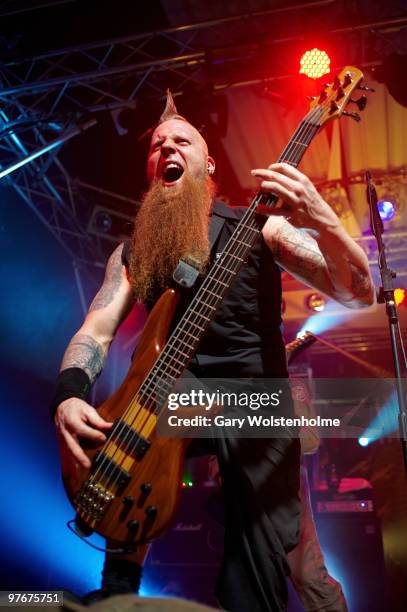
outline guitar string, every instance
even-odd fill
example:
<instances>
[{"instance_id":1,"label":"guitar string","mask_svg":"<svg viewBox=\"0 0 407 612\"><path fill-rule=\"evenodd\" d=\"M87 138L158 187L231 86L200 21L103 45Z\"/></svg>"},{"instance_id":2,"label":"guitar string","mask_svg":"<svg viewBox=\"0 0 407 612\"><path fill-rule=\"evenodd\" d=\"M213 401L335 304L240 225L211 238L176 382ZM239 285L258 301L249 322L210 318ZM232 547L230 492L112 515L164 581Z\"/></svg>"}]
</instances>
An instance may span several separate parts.
<instances>
[{"instance_id":1,"label":"guitar string","mask_svg":"<svg viewBox=\"0 0 407 612\"><path fill-rule=\"evenodd\" d=\"M186 355L189 361L195 349L195 345L198 339L191 333L191 326L197 326L196 321L202 319L203 313L192 309L197 301L200 307L214 306L210 304L199 304L199 300L194 299L191 303L188 309L193 315L194 321L188 320L188 311L184 314L181 326L177 326L163 350L161 354L153 365L140 388L132 399L121 420L127 419L125 423L121 422L122 432L127 428L131 429L134 422L141 413L143 408L139 406L139 402L154 399L154 395L157 394L157 382L164 380L160 378L155 382L155 386L148 395L148 389L151 382L146 383L150 377L153 370L159 370L158 362L163 359L163 353L174 348L174 343L179 342L179 336L183 334L188 333L193 337L192 346L187 345ZM283 152L279 157L279 161L287 161L290 157L295 160L294 165L298 165L299 161L315 135L313 131L317 132L320 126L312 124L312 120L316 119L322 108L318 107L306 115L297 128ZM265 196L272 201L273 195L259 192L255 197L252 203L243 216L239 224L236 228L237 232L230 240L230 244L227 244L219 262L225 264L234 242L245 242L245 239L252 239L247 235L254 232L257 236L260 232L260 229L254 226L249 226L247 221L256 223L255 214L255 209L258 205L257 200L261 200ZM243 263L236 259L245 253L239 252L241 246L243 251L247 250L249 252L252 245L249 247L240 244L232 256L237 265L236 269L224 267L218 279L208 279L216 285L222 284L222 279L232 272L235 275ZM104 461L113 461L118 451L122 451L126 458L123 448L129 443L129 439L134 435L134 431L129 431L116 447L112 456L106 456L91 477L92 481L98 477L103 468ZM175 371L178 376L170 375L174 380L168 381L171 387L175 384L177 378L182 374L176 366L167 363L164 369L160 375L168 373L168 367ZM138 432L139 436L150 419L155 416L156 408L152 414L147 408L148 413ZM107 447L109 443L114 443L112 439L114 436L119 437L120 433L117 426L111 433L108 440L103 445ZM118 475L113 483L108 481L104 486L108 488L115 486L119 477ZM215 295L215 301L222 297L222 293L226 292L229 287L224 287L224 292ZM201 286L202 293L207 292L212 293L208 287ZM177 360L175 356L169 356L169 362ZM159 398L162 403L158 408L160 409L164 404L163 398ZM137 439L135 447L132 449L133 453L136 449L137 443L141 441ZM208 327L211 321L207 321L204 330ZM133 408L136 408L136 413L131 415ZM128 416L133 419L131 423L128 422ZM188 325L188 331L182 328ZM121 467L122 461L116 464ZM254 235L253 240L253 245L256 238ZM298 139L293 143L293 139ZM253 217L248 220L247 217ZM185 341L180 344L185 344Z\"/></svg>"}]
</instances>

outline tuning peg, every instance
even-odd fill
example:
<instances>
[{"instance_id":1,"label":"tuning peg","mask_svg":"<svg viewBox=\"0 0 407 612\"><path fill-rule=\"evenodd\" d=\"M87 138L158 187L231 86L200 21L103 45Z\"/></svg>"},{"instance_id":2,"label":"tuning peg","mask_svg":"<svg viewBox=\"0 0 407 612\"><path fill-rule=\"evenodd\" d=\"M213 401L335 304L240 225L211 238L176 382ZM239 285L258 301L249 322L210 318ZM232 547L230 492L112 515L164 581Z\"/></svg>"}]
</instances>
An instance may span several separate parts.
<instances>
[{"instance_id":1,"label":"tuning peg","mask_svg":"<svg viewBox=\"0 0 407 612\"><path fill-rule=\"evenodd\" d=\"M344 87L346 87L352 83L352 77L350 73L346 73L346 74L344 78Z\"/></svg>"},{"instance_id":2,"label":"tuning peg","mask_svg":"<svg viewBox=\"0 0 407 612\"><path fill-rule=\"evenodd\" d=\"M307 95L306 98L311 101L313 101L317 99L317 96L311 96Z\"/></svg>"},{"instance_id":3,"label":"tuning peg","mask_svg":"<svg viewBox=\"0 0 407 612\"><path fill-rule=\"evenodd\" d=\"M359 114L355 112L350 112L344 111L343 110L342 115L351 117L352 118L356 121L358 122L362 119L361 118Z\"/></svg>"},{"instance_id":4,"label":"tuning peg","mask_svg":"<svg viewBox=\"0 0 407 612\"><path fill-rule=\"evenodd\" d=\"M375 92L375 89L369 87L365 85L361 85L359 84L357 88L357 89L365 91L374 92Z\"/></svg>"},{"instance_id":5,"label":"tuning peg","mask_svg":"<svg viewBox=\"0 0 407 612\"><path fill-rule=\"evenodd\" d=\"M344 92L342 87L340 85L337 90L337 95L336 99L339 100L344 96Z\"/></svg>"},{"instance_id":6,"label":"tuning peg","mask_svg":"<svg viewBox=\"0 0 407 612\"><path fill-rule=\"evenodd\" d=\"M358 107L359 111L363 111L365 108L367 104L367 97L364 95L363 95L357 100L351 98L349 101L357 105Z\"/></svg>"}]
</instances>

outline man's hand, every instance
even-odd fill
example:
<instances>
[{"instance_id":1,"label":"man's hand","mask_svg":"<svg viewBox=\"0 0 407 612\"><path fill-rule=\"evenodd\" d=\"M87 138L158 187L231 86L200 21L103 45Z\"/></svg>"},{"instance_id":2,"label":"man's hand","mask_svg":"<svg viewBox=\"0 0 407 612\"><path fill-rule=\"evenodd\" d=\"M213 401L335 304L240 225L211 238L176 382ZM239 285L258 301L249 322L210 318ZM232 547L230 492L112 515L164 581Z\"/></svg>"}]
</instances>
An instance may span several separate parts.
<instances>
[{"instance_id":1,"label":"man's hand","mask_svg":"<svg viewBox=\"0 0 407 612\"><path fill-rule=\"evenodd\" d=\"M261 189L276 195L280 200L276 207L268 212L270 216L263 228L263 235L266 243L272 251L277 262L292 275L309 286L321 291L349 308L360 308L374 303L374 288L366 255L359 245L347 234L335 213L319 194L310 180L298 170L286 163L277 163L264 170L259 169L253 170L252 174L261 180ZM315 236L311 238L306 229L314 230Z\"/></svg>"},{"instance_id":2,"label":"man's hand","mask_svg":"<svg viewBox=\"0 0 407 612\"><path fill-rule=\"evenodd\" d=\"M260 186L263 191L270 192L278 196L281 200L274 209L270 210L270 214L287 217L291 224L297 227L311 228L318 231L328 228L336 228L340 226L339 219L333 210L323 199L317 191L310 179L294 167L286 163L276 163L271 165L266 169L255 169L250 173L261 181Z\"/></svg>"},{"instance_id":3,"label":"man's hand","mask_svg":"<svg viewBox=\"0 0 407 612\"><path fill-rule=\"evenodd\" d=\"M106 440L106 436L103 432L109 431L113 424L104 420L91 405L80 399L76 398L70 398L65 400L58 406L55 417L55 421L59 434L63 439L67 447L77 462L85 468L91 467L91 462L78 443L78 437L82 437L102 443Z\"/></svg>"}]
</instances>

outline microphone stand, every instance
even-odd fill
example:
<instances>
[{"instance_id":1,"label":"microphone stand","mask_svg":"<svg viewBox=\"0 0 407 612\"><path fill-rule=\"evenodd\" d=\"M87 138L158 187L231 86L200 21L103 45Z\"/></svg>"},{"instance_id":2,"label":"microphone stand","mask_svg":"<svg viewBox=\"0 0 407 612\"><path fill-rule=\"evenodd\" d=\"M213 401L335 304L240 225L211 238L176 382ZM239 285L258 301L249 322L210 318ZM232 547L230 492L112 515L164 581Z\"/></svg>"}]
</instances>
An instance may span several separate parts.
<instances>
[{"instance_id":1,"label":"microphone stand","mask_svg":"<svg viewBox=\"0 0 407 612\"><path fill-rule=\"evenodd\" d=\"M366 178L367 186L366 193L370 211L370 219L371 229L376 239L378 247L378 261L382 284L377 292L377 302L386 304L386 312L388 319L390 334L399 410L398 420L405 470L407 477L407 418L405 398L401 372L400 357L397 339L397 332L399 332L401 345L402 341L397 310L395 301L393 280L397 274L388 267L385 254L385 248L382 237L384 231L383 222L380 216L378 208L378 199L376 190L374 186L370 172L366 170Z\"/></svg>"}]
</instances>

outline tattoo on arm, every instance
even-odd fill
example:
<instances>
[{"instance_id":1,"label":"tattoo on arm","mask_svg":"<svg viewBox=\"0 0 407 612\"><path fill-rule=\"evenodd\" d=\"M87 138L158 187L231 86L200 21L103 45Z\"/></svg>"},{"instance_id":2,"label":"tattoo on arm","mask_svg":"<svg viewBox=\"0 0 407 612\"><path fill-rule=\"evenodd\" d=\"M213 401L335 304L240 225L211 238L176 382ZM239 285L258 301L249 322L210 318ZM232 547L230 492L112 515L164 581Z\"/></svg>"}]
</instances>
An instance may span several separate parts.
<instances>
[{"instance_id":1,"label":"tattoo on arm","mask_svg":"<svg viewBox=\"0 0 407 612\"><path fill-rule=\"evenodd\" d=\"M113 300L120 286L122 277L122 270L123 266L122 261L122 254L123 246L121 243L112 254L109 260L104 281L101 288L90 305L89 312L107 307Z\"/></svg>"},{"instance_id":2,"label":"tattoo on arm","mask_svg":"<svg viewBox=\"0 0 407 612\"><path fill-rule=\"evenodd\" d=\"M280 227L273 235L273 245L272 250L277 261L283 265L289 266L290 270L300 273L305 271L310 272L314 272L322 267L326 267L326 263L314 239L303 230L299 230L287 223Z\"/></svg>"},{"instance_id":3,"label":"tattoo on arm","mask_svg":"<svg viewBox=\"0 0 407 612\"><path fill-rule=\"evenodd\" d=\"M272 235L272 249L276 260L291 273L306 281L318 286L317 282L324 282L320 289L343 303L357 302L368 303L367 298L371 296L372 288L370 276L365 269L348 260L346 254L335 254L333 258L327 252L322 253L318 244L306 231L298 229L285 222L281 227L276 228ZM323 276L319 275L323 271Z\"/></svg>"},{"instance_id":4,"label":"tattoo on arm","mask_svg":"<svg viewBox=\"0 0 407 612\"><path fill-rule=\"evenodd\" d=\"M371 280L368 274L363 270L358 267L354 264L350 262L351 276L351 290L353 293L354 298L359 299L365 298L372 293L372 285Z\"/></svg>"},{"instance_id":5,"label":"tattoo on arm","mask_svg":"<svg viewBox=\"0 0 407 612\"><path fill-rule=\"evenodd\" d=\"M77 334L72 339L64 355L61 367L61 371L71 367L78 367L84 370L89 377L92 384L103 368L106 357L106 353L100 344L94 340L91 336L83 334Z\"/></svg>"}]
</instances>

